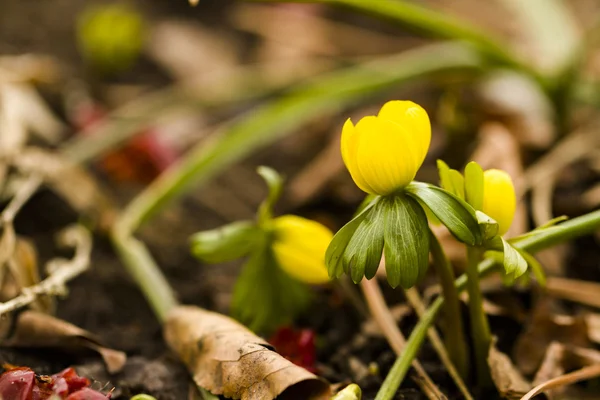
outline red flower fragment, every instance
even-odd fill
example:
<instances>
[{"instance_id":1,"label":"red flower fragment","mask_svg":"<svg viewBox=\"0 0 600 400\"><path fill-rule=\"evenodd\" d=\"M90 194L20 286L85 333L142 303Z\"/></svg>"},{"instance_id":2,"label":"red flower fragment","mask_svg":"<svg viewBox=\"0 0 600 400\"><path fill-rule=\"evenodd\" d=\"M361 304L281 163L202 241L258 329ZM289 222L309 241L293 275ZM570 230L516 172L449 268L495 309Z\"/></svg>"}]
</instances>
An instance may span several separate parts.
<instances>
[{"instance_id":1,"label":"red flower fragment","mask_svg":"<svg viewBox=\"0 0 600 400\"><path fill-rule=\"evenodd\" d=\"M49 376L36 376L34 371L25 367L19 367L5 366L6 371L0 376L0 399L5 400L45 400L49 399L74 400L105 400L110 399L110 394L105 395L89 388L90 382L87 378L78 376L73 368L68 368L55 375Z\"/></svg>"},{"instance_id":2,"label":"red flower fragment","mask_svg":"<svg viewBox=\"0 0 600 400\"><path fill-rule=\"evenodd\" d=\"M309 329L302 329L298 330L288 327L284 327L277 330L277 332L273 335L269 341L281 355L295 364L304 368L311 372L315 372L316 353L315 344L315 332Z\"/></svg>"}]
</instances>

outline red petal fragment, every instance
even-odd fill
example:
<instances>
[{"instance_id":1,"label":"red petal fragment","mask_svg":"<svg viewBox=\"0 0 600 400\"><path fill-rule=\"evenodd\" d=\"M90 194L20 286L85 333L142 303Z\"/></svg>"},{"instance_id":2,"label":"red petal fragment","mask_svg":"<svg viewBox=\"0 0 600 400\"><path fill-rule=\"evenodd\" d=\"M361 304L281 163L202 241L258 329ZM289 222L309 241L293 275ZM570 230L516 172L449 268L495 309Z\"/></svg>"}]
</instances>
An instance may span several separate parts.
<instances>
[{"instance_id":1,"label":"red petal fragment","mask_svg":"<svg viewBox=\"0 0 600 400\"><path fill-rule=\"evenodd\" d=\"M315 335L313 331L308 329L295 330L289 327L282 327L274 334L269 341L276 349L280 354L295 364L313 372L315 371L316 354L315 343Z\"/></svg>"},{"instance_id":2,"label":"red petal fragment","mask_svg":"<svg viewBox=\"0 0 600 400\"><path fill-rule=\"evenodd\" d=\"M0 399L23 400L33 400L33 390L35 379L35 373L31 370L27 368L18 368L3 373L0 377Z\"/></svg>"},{"instance_id":3,"label":"red petal fragment","mask_svg":"<svg viewBox=\"0 0 600 400\"><path fill-rule=\"evenodd\" d=\"M90 385L91 383L89 379L82 377L78 376L76 372L73 368L68 368L52 376L55 381L55 386L62 378L65 382L67 387L67 392L63 393L66 395L77 391Z\"/></svg>"}]
</instances>

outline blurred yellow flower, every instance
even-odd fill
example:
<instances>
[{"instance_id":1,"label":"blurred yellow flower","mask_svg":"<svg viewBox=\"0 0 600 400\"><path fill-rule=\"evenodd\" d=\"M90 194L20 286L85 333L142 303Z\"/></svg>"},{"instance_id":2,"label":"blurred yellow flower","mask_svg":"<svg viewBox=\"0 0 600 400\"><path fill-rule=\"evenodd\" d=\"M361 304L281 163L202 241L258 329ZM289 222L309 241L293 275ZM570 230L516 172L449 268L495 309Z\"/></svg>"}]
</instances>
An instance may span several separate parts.
<instances>
[{"instance_id":1,"label":"blurred yellow flower","mask_svg":"<svg viewBox=\"0 0 600 400\"><path fill-rule=\"evenodd\" d=\"M508 230L512 222L516 208L516 199L515 192L512 180L509 174L501 170L495 169L491 169L484 172L483 198L483 212L495 220L499 226L499 235L504 235Z\"/></svg>"},{"instance_id":2,"label":"blurred yellow flower","mask_svg":"<svg viewBox=\"0 0 600 400\"><path fill-rule=\"evenodd\" d=\"M333 237L333 233L329 229L317 222L294 215L285 215L273 219L274 240L272 248L276 259L281 268L288 274L298 280L310 284L322 284L330 280L325 263L325 252Z\"/></svg>"},{"instance_id":3,"label":"blurred yellow flower","mask_svg":"<svg viewBox=\"0 0 600 400\"><path fill-rule=\"evenodd\" d=\"M408 101L390 101L383 106L377 116L368 116L361 119L355 126L349 118L344 125L341 140L341 149L343 160L353 179L359 188L368 193L380 195L388 195L409 184L413 179L424 160L430 144L431 136L431 130L429 118L425 110L414 102Z\"/></svg>"}]
</instances>

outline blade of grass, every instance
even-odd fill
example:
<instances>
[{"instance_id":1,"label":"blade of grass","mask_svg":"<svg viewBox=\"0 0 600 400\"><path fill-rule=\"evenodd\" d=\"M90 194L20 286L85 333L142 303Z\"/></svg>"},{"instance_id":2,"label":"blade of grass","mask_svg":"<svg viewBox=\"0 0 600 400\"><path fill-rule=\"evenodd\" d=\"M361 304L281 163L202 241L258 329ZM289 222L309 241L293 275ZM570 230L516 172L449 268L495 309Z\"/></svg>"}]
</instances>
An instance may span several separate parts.
<instances>
[{"instance_id":1,"label":"blade of grass","mask_svg":"<svg viewBox=\"0 0 600 400\"><path fill-rule=\"evenodd\" d=\"M245 0L249 1L294 2L303 3L319 3L347 7L359 12L368 14L400 24L432 37L464 41L473 45L490 60L499 64L512 67L532 75L537 80L543 83L544 79L529 65L520 60L507 49L508 45L495 40L489 33L482 31L463 20L408 1L375 0L371 1L359 0Z\"/></svg>"}]
</instances>

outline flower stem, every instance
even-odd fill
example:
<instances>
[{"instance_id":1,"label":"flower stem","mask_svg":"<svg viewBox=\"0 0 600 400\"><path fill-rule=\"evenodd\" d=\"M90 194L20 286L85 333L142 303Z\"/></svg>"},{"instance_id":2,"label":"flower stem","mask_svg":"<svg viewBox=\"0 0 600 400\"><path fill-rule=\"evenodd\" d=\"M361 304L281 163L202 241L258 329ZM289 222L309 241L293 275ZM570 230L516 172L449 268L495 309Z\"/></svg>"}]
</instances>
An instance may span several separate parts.
<instances>
[{"instance_id":1,"label":"flower stem","mask_svg":"<svg viewBox=\"0 0 600 400\"><path fill-rule=\"evenodd\" d=\"M444 304L444 311L446 323L444 328L445 346L457 370L462 378L466 378L468 371L468 353L463 326L463 322L457 290L454 283L455 277L452 266L445 254L443 249L436 236L430 230L430 244L434 267L440 280L443 296L446 300Z\"/></svg>"},{"instance_id":2,"label":"flower stem","mask_svg":"<svg viewBox=\"0 0 600 400\"><path fill-rule=\"evenodd\" d=\"M406 343L405 350L397 359L377 394L376 400L391 400L402 383L412 361L415 357L425 338L429 327L433 325L437 315L443 307L444 297L438 297L430 306L414 328ZM563 242L592 233L600 228L600 209L557 225L557 229L548 230L545 234L536 235L513 244L517 248L533 253ZM493 271L497 264L491 258L479 263L478 270L479 276L484 276ZM455 285L459 292L465 289L467 282L467 277L463 274L455 281Z\"/></svg>"},{"instance_id":3,"label":"flower stem","mask_svg":"<svg viewBox=\"0 0 600 400\"><path fill-rule=\"evenodd\" d=\"M483 308L483 297L479 283L479 274L478 265L481 260L483 252L482 248L474 246L467 246L467 267L466 271L467 277L467 290L469 294L469 307L471 322L471 328L476 368L477 368L477 377L479 384L483 387L489 387L492 382L487 362L487 358L491 341L491 333L487 317Z\"/></svg>"}]
</instances>

